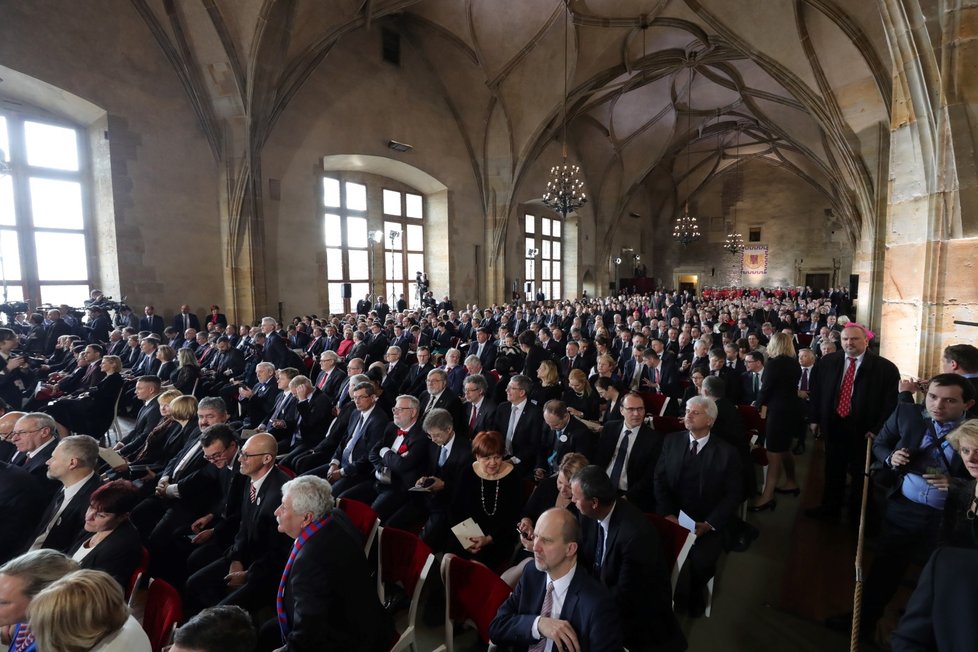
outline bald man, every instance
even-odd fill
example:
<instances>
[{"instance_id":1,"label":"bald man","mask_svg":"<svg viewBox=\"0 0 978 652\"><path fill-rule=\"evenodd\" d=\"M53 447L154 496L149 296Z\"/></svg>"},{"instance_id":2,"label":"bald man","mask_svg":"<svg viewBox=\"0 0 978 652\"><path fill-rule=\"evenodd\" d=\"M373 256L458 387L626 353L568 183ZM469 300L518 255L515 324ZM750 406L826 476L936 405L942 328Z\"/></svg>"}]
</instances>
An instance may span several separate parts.
<instances>
[{"instance_id":1,"label":"bald man","mask_svg":"<svg viewBox=\"0 0 978 652\"><path fill-rule=\"evenodd\" d=\"M16 447L11 440L11 434L17 421L22 417L27 415L25 412L14 411L4 413L0 420L0 460L7 462L17 453Z\"/></svg>"},{"instance_id":2,"label":"bald man","mask_svg":"<svg viewBox=\"0 0 978 652\"><path fill-rule=\"evenodd\" d=\"M18 527L0 528L0 565L14 557L26 547L28 537L36 530L46 505L43 492L39 490L38 481L25 470L2 460L0 464L0 514L4 515L5 522L18 523ZM9 412L0 417L0 437L2 448L0 454L0 459L8 459L17 450L8 440L19 418L26 415L22 412Z\"/></svg>"},{"instance_id":3,"label":"bald man","mask_svg":"<svg viewBox=\"0 0 978 652\"><path fill-rule=\"evenodd\" d=\"M192 615L204 608L218 604L233 604L252 611L274 602L282 569L285 565L292 543L292 539L278 531L275 511L281 503L283 486L290 478L276 466L277 442L274 436L267 433L258 433L247 439L239 454L240 473L248 478L242 499L240 526L232 546L226 550L224 556L193 574L187 581L186 588L188 615Z\"/></svg>"}]
</instances>

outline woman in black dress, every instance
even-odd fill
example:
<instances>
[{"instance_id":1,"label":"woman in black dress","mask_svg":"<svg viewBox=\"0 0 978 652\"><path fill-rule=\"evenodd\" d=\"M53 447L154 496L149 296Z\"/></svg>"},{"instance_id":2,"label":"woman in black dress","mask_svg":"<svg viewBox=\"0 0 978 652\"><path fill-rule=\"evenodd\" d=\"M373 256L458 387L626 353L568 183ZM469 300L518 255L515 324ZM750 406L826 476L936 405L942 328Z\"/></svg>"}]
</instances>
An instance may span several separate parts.
<instances>
[{"instance_id":1,"label":"woman in black dress","mask_svg":"<svg viewBox=\"0 0 978 652\"><path fill-rule=\"evenodd\" d=\"M187 348L181 348L177 353L178 368L171 373L169 380L173 387L185 395L193 395L197 386L200 375L200 368L197 360L193 352Z\"/></svg>"},{"instance_id":2,"label":"woman in black dress","mask_svg":"<svg viewBox=\"0 0 978 652\"><path fill-rule=\"evenodd\" d=\"M512 463L503 459L505 451L505 436L496 430L478 433L470 445L476 461L462 472L453 508L452 524L457 524L469 518L473 519L482 530L483 536L471 537L465 547L454 537L451 548L455 553L481 562L489 567L497 570L510 559L516 546L517 534L514 524L519 518L523 503L522 482Z\"/></svg>"},{"instance_id":3,"label":"woman in black dress","mask_svg":"<svg viewBox=\"0 0 978 652\"><path fill-rule=\"evenodd\" d=\"M768 461L768 471L763 491L751 511L773 510L776 506L775 493L797 495L801 492L796 481L794 460L790 449L791 443L805 426L803 419L804 405L798 394L798 387L801 376L801 368L797 359L791 335L779 332L772 335L767 347L769 358L764 367L758 401L762 414L766 418L765 437ZM785 475L785 486L778 488L782 467Z\"/></svg>"},{"instance_id":4,"label":"woman in black dress","mask_svg":"<svg viewBox=\"0 0 978 652\"><path fill-rule=\"evenodd\" d=\"M579 369L574 369L568 374L567 387L563 394L563 400L566 404L569 412L576 417L589 421L597 421L600 414L600 400L597 393L588 381L585 372Z\"/></svg>"},{"instance_id":5,"label":"woman in black dress","mask_svg":"<svg viewBox=\"0 0 978 652\"><path fill-rule=\"evenodd\" d=\"M532 402L542 408L548 401L561 399L563 395L563 387L560 382L560 376L556 364L551 360L542 360L539 365L536 372L537 380L530 391L529 398Z\"/></svg>"}]
</instances>

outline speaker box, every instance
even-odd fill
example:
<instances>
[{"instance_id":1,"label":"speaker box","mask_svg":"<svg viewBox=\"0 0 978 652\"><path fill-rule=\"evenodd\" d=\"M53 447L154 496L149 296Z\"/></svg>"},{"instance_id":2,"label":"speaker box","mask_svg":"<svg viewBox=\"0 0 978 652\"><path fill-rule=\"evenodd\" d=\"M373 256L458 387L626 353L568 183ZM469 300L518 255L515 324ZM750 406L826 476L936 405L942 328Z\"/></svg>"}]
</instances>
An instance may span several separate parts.
<instances>
[{"instance_id":1,"label":"speaker box","mask_svg":"<svg viewBox=\"0 0 978 652\"><path fill-rule=\"evenodd\" d=\"M343 283L341 286L341 298L346 299L352 299L352 283Z\"/></svg>"}]
</instances>

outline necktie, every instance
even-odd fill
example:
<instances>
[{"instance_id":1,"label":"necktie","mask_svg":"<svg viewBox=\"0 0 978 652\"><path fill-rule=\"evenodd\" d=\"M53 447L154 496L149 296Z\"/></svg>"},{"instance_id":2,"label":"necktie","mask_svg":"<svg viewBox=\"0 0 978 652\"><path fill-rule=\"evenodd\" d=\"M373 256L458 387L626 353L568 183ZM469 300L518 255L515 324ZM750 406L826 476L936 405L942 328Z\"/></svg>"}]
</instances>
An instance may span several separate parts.
<instances>
[{"instance_id":1,"label":"necktie","mask_svg":"<svg viewBox=\"0 0 978 652\"><path fill-rule=\"evenodd\" d=\"M24 467L29 459L28 454L18 453L18 457L14 464L19 467Z\"/></svg>"},{"instance_id":2,"label":"necktie","mask_svg":"<svg viewBox=\"0 0 978 652\"><path fill-rule=\"evenodd\" d=\"M364 422L363 414L361 413L359 417L353 434L347 446L344 451L344 458L352 462L352 453L362 433L362 429Z\"/></svg>"},{"instance_id":3,"label":"necktie","mask_svg":"<svg viewBox=\"0 0 978 652\"><path fill-rule=\"evenodd\" d=\"M190 328L189 321L189 315L184 314L184 329L185 331L189 329Z\"/></svg>"},{"instance_id":4,"label":"necktie","mask_svg":"<svg viewBox=\"0 0 978 652\"><path fill-rule=\"evenodd\" d=\"M800 389L802 391L808 391L809 372L809 368L802 368L802 375Z\"/></svg>"},{"instance_id":5,"label":"necktie","mask_svg":"<svg viewBox=\"0 0 978 652\"><path fill-rule=\"evenodd\" d=\"M257 491L254 483L249 483L249 499L252 504L256 503L257 497Z\"/></svg>"},{"instance_id":6,"label":"necktie","mask_svg":"<svg viewBox=\"0 0 978 652\"><path fill-rule=\"evenodd\" d=\"M506 447L507 453L512 453L512 444L515 434L515 428L519 418L519 410L516 406L512 406L510 418L507 430L506 441Z\"/></svg>"},{"instance_id":7,"label":"necktie","mask_svg":"<svg viewBox=\"0 0 978 652\"><path fill-rule=\"evenodd\" d=\"M545 595L540 614L541 617L546 618L552 617L553 603L553 596L554 586L553 582L548 580ZM546 646L548 639L544 637L527 648L529 652L543 652Z\"/></svg>"},{"instance_id":8,"label":"necktie","mask_svg":"<svg viewBox=\"0 0 978 652\"><path fill-rule=\"evenodd\" d=\"M689 452L694 456L697 454L698 450L698 440L694 439L693 439L690 445Z\"/></svg>"},{"instance_id":9,"label":"necktie","mask_svg":"<svg viewBox=\"0 0 978 652\"><path fill-rule=\"evenodd\" d=\"M756 396L759 391L759 375L756 372L752 373L753 378L752 383L753 381L753 391Z\"/></svg>"},{"instance_id":10,"label":"necktie","mask_svg":"<svg viewBox=\"0 0 978 652\"><path fill-rule=\"evenodd\" d=\"M593 568L595 576L600 578L601 568L603 563L604 547L605 542L604 541L605 535L604 526L600 523L598 523L597 532L597 538Z\"/></svg>"},{"instance_id":11,"label":"necktie","mask_svg":"<svg viewBox=\"0 0 978 652\"><path fill-rule=\"evenodd\" d=\"M631 430L625 430L610 474L610 480L615 489L619 489L620 485L621 475L624 469L625 462L628 452Z\"/></svg>"},{"instance_id":12,"label":"necktie","mask_svg":"<svg viewBox=\"0 0 978 652\"><path fill-rule=\"evenodd\" d=\"M478 412L478 408L476 404L473 404L472 407L470 419L469 424L470 433L474 433L476 425Z\"/></svg>"},{"instance_id":13,"label":"necktie","mask_svg":"<svg viewBox=\"0 0 978 652\"><path fill-rule=\"evenodd\" d=\"M328 372L323 372L320 381L317 385L318 389L322 390L328 378Z\"/></svg>"},{"instance_id":14,"label":"necktie","mask_svg":"<svg viewBox=\"0 0 978 652\"><path fill-rule=\"evenodd\" d=\"M424 411L424 414L427 415L434 406L435 402L436 402L437 398L434 394L430 398L428 403Z\"/></svg>"},{"instance_id":15,"label":"necktie","mask_svg":"<svg viewBox=\"0 0 978 652\"><path fill-rule=\"evenodd\" d=\"M632 388L636 389L640 387L640 381L644 367L643 363L639 363L635 365L635 371L633 375L632 382Z\"/></svg>"},{"instance_id":16,"label":"necktie","mask_svg":"<svg viewBox=\"0 0 978 652\"><path fill-rule=\"evenodd\" d=\"M851 408L855 374L856 370L856 357L847 357L847 361L848 365L845 372L840 390L839 399L836 412L839 417L845 418L850 414Z\"/></svg>"},{"instance_id":17,"label":"necktie","mask_svg":"<svg viewBox=\"0 0 978 652\"><path fill-rule=\"evenodd\" d=\"M439 456L438 463L439 468L443 467L447 461L449 455L449 451L447 447L442 446Z\"/></svg>"}]
</instances>

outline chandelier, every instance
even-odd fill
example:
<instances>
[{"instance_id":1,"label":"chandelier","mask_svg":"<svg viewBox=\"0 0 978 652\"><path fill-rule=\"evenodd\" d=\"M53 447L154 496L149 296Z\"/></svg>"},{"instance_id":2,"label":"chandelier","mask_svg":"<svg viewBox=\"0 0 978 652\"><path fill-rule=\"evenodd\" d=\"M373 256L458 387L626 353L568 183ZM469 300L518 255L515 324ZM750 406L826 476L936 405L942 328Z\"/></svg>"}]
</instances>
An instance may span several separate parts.
<instances>
[{"instance_id":1,"label":"chandelier","mask_svg":"<svg viewBox=\"0 0 978 652\"><path fill-rule=\"evenodd\" d=\"M734 232L727 234L724 245L725 249L734 255L744 250L744 243L742 234Z\"/></svg>"},{"instance_id":2,"label":"chandelier","mask_svg":"<svg viewBox=\"0 0 978 652\"><path fill-rule=\"evenodd\" d=\"M696 218L689 215L688 206L688 195L683 213L675 219L672 237L684 247L701 237ZM687 92L687 133L690 133L691 121L691 91L693 79L693 65L689 62L689 82ZM692 184L692 167L690 163L690 157L692 142L691 137L687 147L687 178L691 190Z\"/></svg>"},{"instance_id":3,"label":"chandelier","mask_svg":"<svg viewBox=\"0 0 978 652\"><path fill-rule=\"evenodd\" d=\"M542 200L545 205L553 209L566 219L567 215L584 205L587 201L584 191L584 182L580 175L580 169L578 165L568 163L567 128L567 101L568 57L569 5L565 5L564 79L564 90L562 110L562 163L552 166L549 179Z\"/></svg>"},{"instance_id":4,"label":"chandelier","mask_svg":"<svg viewBox=\"0 0 978 652\"><path fill-rule=\"evenodd\" d=\"M675 219L673 233L673 238L679 242L684 248L701 237L696 217L688 215L688 204L683 214Z\"/></svg>"}]
</instances>

